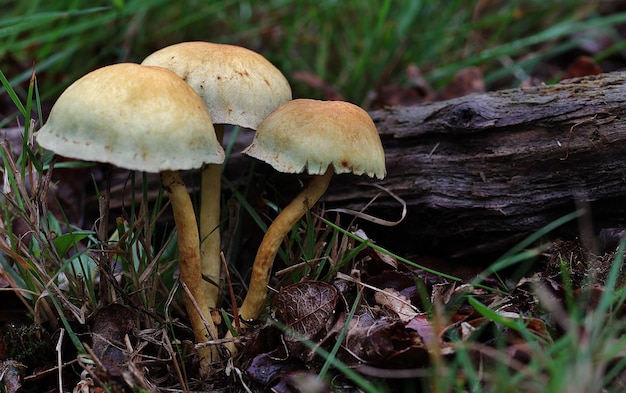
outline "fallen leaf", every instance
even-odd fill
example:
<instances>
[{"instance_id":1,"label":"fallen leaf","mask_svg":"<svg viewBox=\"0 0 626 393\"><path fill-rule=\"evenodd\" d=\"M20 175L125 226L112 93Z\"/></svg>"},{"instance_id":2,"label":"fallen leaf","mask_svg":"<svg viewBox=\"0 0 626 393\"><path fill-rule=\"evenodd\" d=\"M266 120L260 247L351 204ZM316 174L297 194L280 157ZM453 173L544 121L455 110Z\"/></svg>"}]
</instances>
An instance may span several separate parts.
<instances>
[{"instance_id":1,"label":"fallen leaf","mask_svg":"<svg viewBox=\"0 0 626 393\"><path fill-rule=\"evenodd\" d=\"M120 365L124 363L128 360L128 354L123 343L124 336L132 331L135 323L135 313L130 309L119 304L113 304L99 310L94 319L92 326L92 350L95 356L99 358L102 362L111 363L114 365Z\"/></svg>"},{"instance_id":2,"label":"fallen leaf","mask_svg":"<svg viewBox=\"0 0 626 393\"><path fill-rule=\"evenodd\" d=\"M335 309L338 298L338 290L333 286L323 282L312 281L293 284L282 288L274 298L272 303L275 309L274 316L276 320L284 324L297 335L292 335L287 332L284 336L285 343L290 351L290 355L306 361L313 357L314 352L304 346L301 341L301 337L318 344L332 326Z\"/></svg>"},{"instance_id":3,"label":"fallen leaf","mask_svg":"<svg viewBox=\"0 0 626 393\"><path fill-rule=\"evenodd\" d=\"M368 311L355 316L352 319L345 337L344 345L350 358L345 361L352 364L359 364L365 361L370 365L385 368L405 368L408 363L417 368L427 363L429 358L428 351L424 345L420 336L413 329L407 329L401 321L383 317L374 317Z\"/></svg>"},{"instance_id":4,"label":"fallen leaf","mask_svg":"<svg viewBox=\"0 0 626 393\"><path fill-rule=\"evenodd\" d=\"M423 76L419 68L414 64L409 64L406 69L406 78L409 83L405 84L383 84L377 87L372 100L372 106L375 108L382 108L392 106L410 106L431 101L435 95L433 89Z\"/></svg>"},{"instance_id":5,"label":"fallen leaf","mask_svg":"<svg viewBox=\"0 0 626 393\"><path fill-rule=\"evenodd\" d=\"M393 311L397 314L401 321L406 322L410 321L419 314L416 309L411 303L409 299L397 291L391 288L386 288L382 291L377 291L374 296L375 300L381 305Z\"/></svg>"},{"instance_id":6,"label":"fallen leaf","mask_svg":"<svg viewBox=\"0 0 626 393\"><path fill-rule=\"evenodd\" d=\"M0 387L2 387L2 391L6 393L15 393L19 391L21 387L22 379L22 374L26 367L26 366L16 361L11 360L8 360L0 362Z\"/></svg>"},{"instance_id":7,"label":"fallen leaf","mask_svg":"<svg viewBox=\"0 0 626 393\"><path fill-rule=\"evenodd\" d=\"M418 334L426 346L437 343L438 339L437 335L433 326L431 322L426 314L421 314L416 316L405 324L406 328L414 330Z\"/></svg>"},{"instance_id":8,"label":"fallen leaf","mask_svg":"<svg viewBox=\"0 0 626 393\"><path fill-rule=\"evenodd\" d=\"M329 388L325 382L315 374L300 370L302 371L296 371L283 375L278 383L272 387L272 392L279 393L321 393L330 392Z\"/></svg>"},{"instance_id":9,"label":"fallen leaf","mask_svg":"<svg viewBox=\"0 0 626 393\"><path fill-rule=\"evenodd\" d=\"M567 74L565 79L575 78L593 75L597 75L602 73L602 69L595 61L592 57L588 56L579 56L570 65L567 70Z\"/></svg>"},{"instance_id":10,"label":"fallen leaf","mask_svg":"<svg viewBox=\"0 0 626 393\"><path fill-rule=\"evenodd\" d=\"M446 87L442 93L442 99L446 100L460 97L475 93L482 93L486 91L485 83L482 72L478 67L468 67L457 72L452 82Z\"/></svg>"},{"instance_id":11,"label":"fallen leaf","mask_svg":"<svg viewBox=\"0 0 626 393\"><path fill-rule=\"evenodd\" d=\"M277 349L271 352L260 354L254 357L246 370L247 374L254 380L259 383L267 386L273 383L282 375L302 367L292 359L281 359Z\"/></svg>"}]
</instances>

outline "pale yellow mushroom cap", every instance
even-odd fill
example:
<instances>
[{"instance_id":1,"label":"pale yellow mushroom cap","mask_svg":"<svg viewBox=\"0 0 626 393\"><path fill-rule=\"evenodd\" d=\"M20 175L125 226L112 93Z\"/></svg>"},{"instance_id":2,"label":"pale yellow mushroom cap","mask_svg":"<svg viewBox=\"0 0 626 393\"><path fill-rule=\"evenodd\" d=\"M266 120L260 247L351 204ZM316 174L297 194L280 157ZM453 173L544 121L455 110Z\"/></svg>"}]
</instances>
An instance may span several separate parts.
<instances>
[{"instance_id":1,"label":"pale yellow mushroom cap","mask_svg":"<svg viewBox=\"0 0 626 393\"><path fill-rule=\"evenodd\" d=\"M202 98L215 124L230 124L253 129L275 108L292 98L291 88L283 74L263 56L251 50L238 46L205 42L184 42L169 46L155 52L147 57L141 64L164 67L173 71L188 83Z\"/></svg>"},{"instance_id":2,"label":"pale yellow mushroom cap","mask_svg":"<svg viewBox=\"0 0 626 393\"><path fill-rule=\"evenodd\" d=\"M48 120L36 135L37 142L43 147L63 156L88 161L107 162L123 168L148 172L160 172L166 170L182 170L202 167L202 163L221 163L224 159L224 152L215 135L211 117L207 112L200 97L176 74L164 68L143 66L129 63L123 63L100 68L82 77L67 88L53 106Z\"/></svg>"},{"instance_id":3,"label":"pale yellow mushroom cap","mask_svg":"<svg viewBox=\"0 0 626 393\"><path fill-rule=\"evenodd\" d=\"M275 110L259 125L252 143L243 153L268 163L280 172L291 173L299 173L305 171L313 175L324 174L329 166L333 166L335 173L353 173L357 175L365 174L382 179L386 174L384 152L378 132L369 114L358 106L342 101L323 101L308 99L297 99L288 102Z\"/></svg>"}]
</instances>

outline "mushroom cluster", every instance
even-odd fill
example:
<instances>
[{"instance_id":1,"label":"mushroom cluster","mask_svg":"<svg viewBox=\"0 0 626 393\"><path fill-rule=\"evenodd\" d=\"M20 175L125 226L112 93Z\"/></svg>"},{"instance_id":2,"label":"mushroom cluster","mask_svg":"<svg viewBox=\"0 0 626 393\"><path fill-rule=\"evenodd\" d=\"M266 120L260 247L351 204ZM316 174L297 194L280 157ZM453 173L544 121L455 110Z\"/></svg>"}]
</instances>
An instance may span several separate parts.
<instances>
[{"instance_id":1,"label":"mushroom cluster","mask_svg":"<svg viewBox=\"0 0 626 393\"><path fill-rule=\"evenodd\" d=\"M78 159L106 162L132 170L160 173L162 183L170 198L178 237L180 279L189 289L190 296L183 296L196 342L201 343L218 338L218 332L210 313L217 305L221 279L220 200L221 164L224 159L224 151L221 145L225 124L256 130L253 142L242 153L270 164L276 170L287 173L307 173L312 176L310 182L291 203L284 208L268 228L254 260L248 293L239 309L239 316L243 323L258 318L264 309L272 264L283 239L300 218L321 198L334 174L350 173L382 179L386 174L384 152L376 127L366 111L348 102L293 99L290 87L283 74L260 54L238 46L201 42L186 42L164 48L150 55L140 64L125 63L104 67L86 75L72 84L55 103L47 123L37 132L37 141L43 147L61 155ZM201 167L202 171L200 213L197 219L188 191L177 171ZM200 349L202 375L208 375L213 363L221 359L219 351L211 344ZM232 353L238 349L232 343L226 346Z\"/></svg>"}]
</instances>

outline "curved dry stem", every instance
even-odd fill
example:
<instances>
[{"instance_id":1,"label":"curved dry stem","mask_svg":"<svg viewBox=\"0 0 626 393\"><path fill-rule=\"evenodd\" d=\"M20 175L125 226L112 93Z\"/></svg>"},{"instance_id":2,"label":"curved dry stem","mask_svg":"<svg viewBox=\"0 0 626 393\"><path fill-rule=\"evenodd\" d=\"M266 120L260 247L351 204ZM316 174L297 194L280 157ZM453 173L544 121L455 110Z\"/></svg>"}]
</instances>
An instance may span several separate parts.
<instances>
[{"instance_id":1,"label":"curved dry stem","mask_svg":"<svg viewBox=\"0 0 626 393\"><path fill-rule=\"evenodd\" d=\"M168 193L171 202L175 224L178 234L178 243L180 280L186 284L200 310L199 314L191 299L185 294L183 297L195 338L198 343L207 342L209 338L217 338L217 331L210 314L210 308L203 290L203 282L201 274L201 264L199 238L197 224L192 203L184 182L176 171L165 171L161 173L161 182ZM210 346L199 350L201 361L201 372L208 374L212 362L219 361L219 354L216 347ZM209 333L203 321L202 314L208 323Z\"/></svg>"},{"instance_id":2,"label":"curved dry stem","mask_svg":"<svg viewBox=\"0 0 626 393\"><path fill-rule=\"evenodd\" d=\"M200 214L199 224L200 228L200 242L202 274L213 282L203 281L202 285L208 305L212 308L216 307L220 289L219 285L221 276L221 257L220 218L221 172L222 168L221 164L208 164L203 167L201 175L201 191ZM222 143L224 133L224 129L223 125L219 124L214 126L218 141Z\"/></svg>"},{"instance_id":3,"label":"curved dry stem","mask_svg":"<svg viewBox=\"0 0 626 393\"><path fill-rule=\"evenodd\" d=\"M283 209L270 226L264 236L254 262L248 292L239 310L239 316L244 320L256 319L261 313L265 304L270 274L276 254L284 238L297 222L321 197L327 189L334 172L330 166L324 175L314 176L306 187Z\"/></svg>"}]
</instances>

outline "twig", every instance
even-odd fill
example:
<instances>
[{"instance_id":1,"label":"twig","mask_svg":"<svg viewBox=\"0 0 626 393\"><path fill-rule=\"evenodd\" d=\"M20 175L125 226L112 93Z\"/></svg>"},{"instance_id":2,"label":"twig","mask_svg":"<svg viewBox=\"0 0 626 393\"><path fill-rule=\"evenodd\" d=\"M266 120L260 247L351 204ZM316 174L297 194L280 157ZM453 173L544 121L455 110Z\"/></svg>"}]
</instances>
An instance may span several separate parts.
<instances>
[{"instance_id":1,"label":"twig","mask_svg":"<svg viewBox=\"0 0 626 393\"><path fill-rule=\"evenodd\" d=\"M596 114L592 117L583 119L577 122L571 126L569 130L569 134L566 146L566 153L564 157L560 158L560 160L564 161L565 159L566 161L569 156L569 149L573 134L573 132L574 128L578 126L592 121L596 119L598 115Z\"/></svg>"},{"instance_id":2,"label":"twig","mask_svg":"<svg viewBox=\"0 0 626 393\"><path fill-rule=\"evenodd\" d=\"M176 374L180 382L182 389L184 393L188 393L189 389L183 376L182 372L178 363L178 359L175 355L171 342L166 332L163 330L163 337L166 351L168 352L172 360L173 365Z\"/></svg>"},{"instance_id":3,"label":"twig","mask_svg":"<svg viewBox=\"0 0 626 393\"><path fill-rule=\"evenodd\" d=\"M199 314L207 332L212 340L216 340L217 338L218 337L214 337L214 332L208 327L210 326L207 319L206 318L200 310L200 308L193 295L186 284L185 283L181 281L181 285L187 296L188 296L194 307L196 312Z\"/></svg>"},{"instance_id":4,"label":"twig","mask_svg":"<svg viewBox=\"0 0 626 393\"><path fill-rule=\"evenodd\" d=\"M376 184L371 185L385 192L400 203L402 207L401 215L399 220L395 221L390 221L386 220L361 212L345 208L337 208L325 210L328 212L336 212L349 214L383 226L395 226L399 224L403 221L407 214L407 204L404 200L394 193L389 189Z\"/></svg>"},{"instance_id":5,"label":"twig","mask_svg":"<svg viewBox=\"0 0 626 393\"><path fill-rule=\"evenodd\" d=\"M405 299L399 297L392 293L376 287L365 283L360 280L346 274L337 271L337 279L339 279L351 282L358 284L375 291L375 292L379 292L396 300L400 302L415 311L415 312L420 313L420 310Z\"/></svg>"},{"instance_id":6,"label":"twig","mask_svg":"<svg viewBox=\"0 0 626 393\"><path fill-rule=\"evenodd\" d=\"M65 329L61 328L60 327L60 331L59 338L55 347L57 354L58 377L59 388L59 392L63 392L63 385L62 362L62 343L64 335Z\"/></svg>"}]
</instances>

